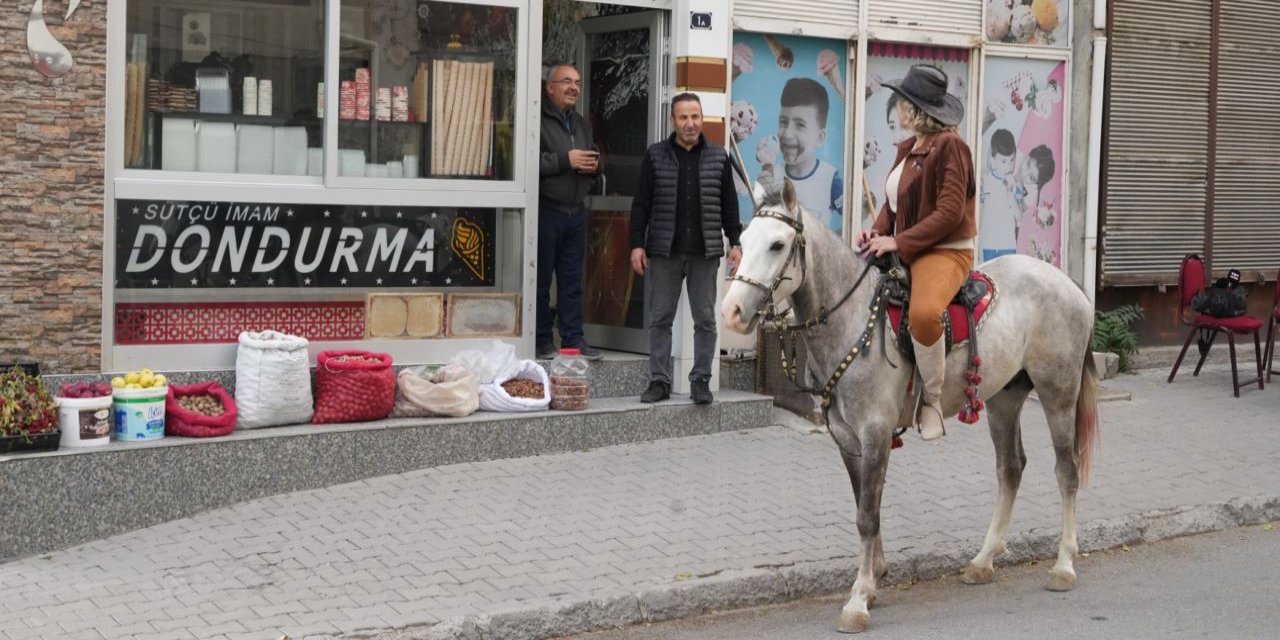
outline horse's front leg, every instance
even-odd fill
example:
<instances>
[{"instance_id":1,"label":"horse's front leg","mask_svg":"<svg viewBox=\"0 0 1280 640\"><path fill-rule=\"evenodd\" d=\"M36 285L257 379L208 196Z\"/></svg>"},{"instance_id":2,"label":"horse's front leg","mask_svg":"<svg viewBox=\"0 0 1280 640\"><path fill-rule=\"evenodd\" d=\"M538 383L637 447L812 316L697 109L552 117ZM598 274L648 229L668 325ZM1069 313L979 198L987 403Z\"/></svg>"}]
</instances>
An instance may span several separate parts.
<instances>
[{"instance_id":1,"label":"horse's front leg","mask_svg":"<svg viewBox=\"0 0 1280 640\"><path fill-rule=\"evenodd\" d=\"M869 608L875 601L877 580L884 566L883 549L880 540L880 507L889 456L888 442L883 438L877 436L869 438L862 438L860 459L858 459L857 524L863 549L857 577L851 591L851 597L842 609L837 626L838 631L846 633L858 633L864 631L869 620Z\"/></svg>"},{"instance_id":2,"label":"horse's front leg","mask_svg":"<svg viewBox=\"0 0 1280 640\"><path fill-rule=\"evenodd\" d=\"M856 506L858 504L860 492L860 465L859 458L849 455L841 448L841 455L851 482ZM887 574L888 569L884 554L882 535L877 534L874 540L873 569L877 578L882 578Z\"/></svg>"}]
</instances>

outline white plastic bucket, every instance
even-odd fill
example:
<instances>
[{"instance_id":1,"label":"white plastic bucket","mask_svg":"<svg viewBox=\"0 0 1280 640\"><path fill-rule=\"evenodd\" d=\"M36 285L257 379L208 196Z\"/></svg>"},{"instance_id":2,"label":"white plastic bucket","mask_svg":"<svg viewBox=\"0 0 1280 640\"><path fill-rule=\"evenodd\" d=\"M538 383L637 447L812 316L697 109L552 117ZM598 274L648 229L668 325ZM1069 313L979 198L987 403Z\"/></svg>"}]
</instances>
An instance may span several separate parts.
<instances>
[{"instance_id":1,"label":"white plastic bucket","mask_svg":"<svg viewBox=\"0 0 1280 640\"><path fill-rule=\"evenodd\" d=\"M113 429L113 418L112 414L113 396L108 395L94 398L74 398L54 397L55 402L58 407L61 434L60 447L86 447L101 446L109 443Z\"/></svg>"},{"instance_id":2,"label":"white plastic bucket","mask_svg":"<svg viewBox=\"0 0 1280 640\"><path fill-rule=\"evenodd\" d=\"M114 435L115 440L131 442L157 440L164 436L165 405L168 390L166 386L140 389L115 389L113 395L113 409Z\"/></svg>"}]
</instances>

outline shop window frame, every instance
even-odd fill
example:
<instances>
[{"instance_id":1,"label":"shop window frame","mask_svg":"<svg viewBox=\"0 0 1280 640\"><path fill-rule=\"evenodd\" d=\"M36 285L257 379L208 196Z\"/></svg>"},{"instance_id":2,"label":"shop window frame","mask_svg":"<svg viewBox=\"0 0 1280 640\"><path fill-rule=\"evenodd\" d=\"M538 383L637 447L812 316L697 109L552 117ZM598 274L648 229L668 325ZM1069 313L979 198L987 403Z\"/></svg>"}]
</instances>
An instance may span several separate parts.
<instances>
[{"instance_id":1,"label":"shop window frame","mask_svg":"<svg viewBox=\"0 0 1280 640\"><path fill-rule=\"evenodd\" d=\"M415 180L354 178L328 180L330 166L337 168L337 117L325 119L322 142L326 172L322 177L202 172L182 172L124 167L124 137L128 19L126 2L109 2L107 27L106 134L104 174L101 342L101 365L103 372L150 365L178 369L233 369L235 344L124 346L115 344L115 303L130 301L130 294L117 294L114 284L115 261L116 199L194 200L383 206L479 207L496 209L502 223L509 212L518 212L521 237L506 235L499 248L502 255L511 257L518 249L522 258L509 261L519 272L500 271L494 288L434 288L429 291L458 292L492 290L520 292L522 316L520 336L478 339L446 337L428 340L370 340L312 343L312 353L325 349L367 349L390 352L400 363L442 362L461 349L485 349L495 340L515 344L521 353L532 354L536 273L527 265L536 253L537 163L525 160L537 143L541 82L542 51L529 49L528 42L541 37L542 5L531 0L452 0L458 4L515 7L518 21L512 179L508 180L419 178ZM337 113L337 50L332 44L340 31L340 0L325 0L325 51L326 112ZM345 290L311 289L305 300L339 299ZM263 300L267 290L246 289L235 292L243 300ZM198 301L219 298L212 289L204 293L187 292L181 299Z\"/></svg>"}]
</instances>

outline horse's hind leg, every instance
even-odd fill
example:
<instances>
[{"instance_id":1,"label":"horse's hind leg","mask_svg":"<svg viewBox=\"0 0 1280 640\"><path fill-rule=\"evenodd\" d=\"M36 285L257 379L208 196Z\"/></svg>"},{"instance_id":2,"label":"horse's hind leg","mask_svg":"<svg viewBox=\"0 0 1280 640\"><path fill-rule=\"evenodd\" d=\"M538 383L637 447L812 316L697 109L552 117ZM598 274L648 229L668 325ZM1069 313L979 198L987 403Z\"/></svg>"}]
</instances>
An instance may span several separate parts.
<instances>
[{"instance_id":1,"label":"horse's hind leg","mask_svg":"<svg viewBox=\"0 0 1280 640\"><path fill-rule=\"evenodd\" d=\"M1078 386L1072 385L1068 391L1047 392L1042 386L1039 393L1046 415L1056 456L1055 469L1062 500L1062 532L1057 559L1050 573L1050 579L1046 588L1052 591L1067 591L1074 588L1076 577L1073 565L1074 557L1078 550L1076 531L1076 501L1079 484L1079 468L1075 450L1075 403Z\"/></svg>"},{"instance_id":2,"label":"horse's hind leg","mask_svg":"<svg viewBox=\"0 0 1280 640\"><path fill-rule=\"evenodd\" d=\"M990 433L995 449L999 491L989 529L981 549L962 574L962 581L967 584L986 584L994 579L994 557L1006 551L1005 539L1016 497L1026 462L1020 431L1020 414L1026 399L1032 387L1026 373L1020 373L1012 382L987 402Z\"/></svg>"}]
</instances>

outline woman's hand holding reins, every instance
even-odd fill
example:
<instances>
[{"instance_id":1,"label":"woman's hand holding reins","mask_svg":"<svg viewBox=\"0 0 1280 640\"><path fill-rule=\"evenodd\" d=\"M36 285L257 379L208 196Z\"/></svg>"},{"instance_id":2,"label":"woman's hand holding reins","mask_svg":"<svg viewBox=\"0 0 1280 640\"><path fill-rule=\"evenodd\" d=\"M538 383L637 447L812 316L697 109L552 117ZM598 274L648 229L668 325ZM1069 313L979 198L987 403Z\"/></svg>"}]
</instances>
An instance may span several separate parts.
<instances>
[{"instance_id":1,"label":"woman's hand holding reins","mask_svg":"<svg viewBox=\"0 0 1280 640\"><path fill-rule=\"evenodd\" d=\"M873 256L878 257L886 253L896 252L898 248L896 240L893 236L887 236L873 235L864 243L860 244L860 249L863 257L865 258Z\"/></svg>"}]
</instances>

